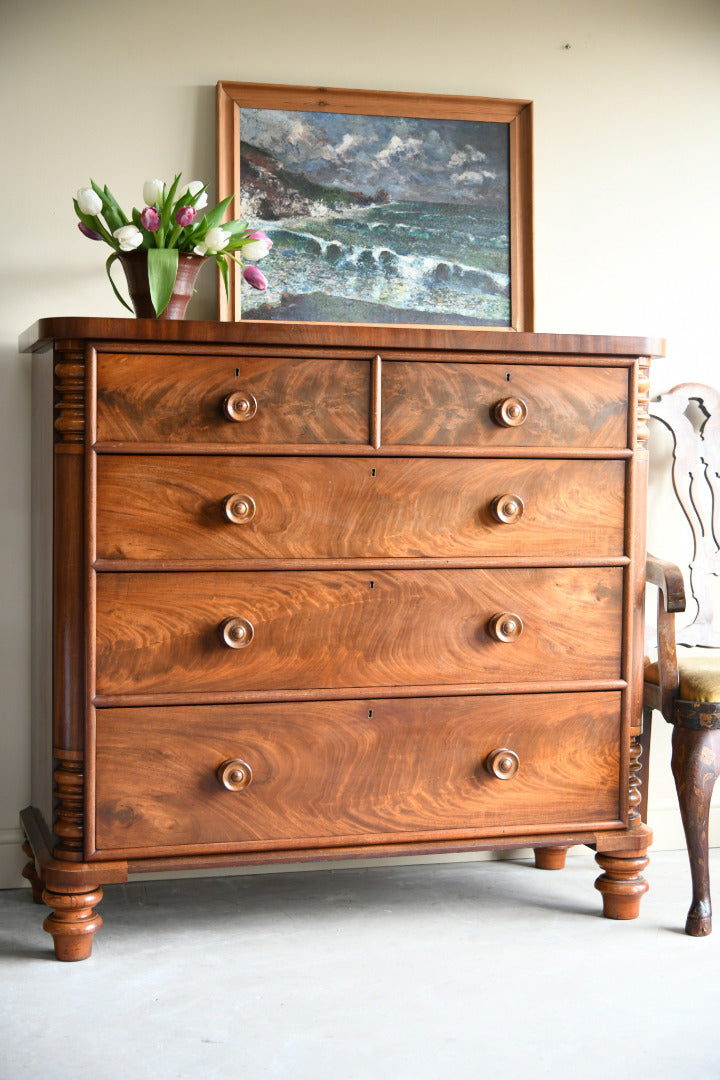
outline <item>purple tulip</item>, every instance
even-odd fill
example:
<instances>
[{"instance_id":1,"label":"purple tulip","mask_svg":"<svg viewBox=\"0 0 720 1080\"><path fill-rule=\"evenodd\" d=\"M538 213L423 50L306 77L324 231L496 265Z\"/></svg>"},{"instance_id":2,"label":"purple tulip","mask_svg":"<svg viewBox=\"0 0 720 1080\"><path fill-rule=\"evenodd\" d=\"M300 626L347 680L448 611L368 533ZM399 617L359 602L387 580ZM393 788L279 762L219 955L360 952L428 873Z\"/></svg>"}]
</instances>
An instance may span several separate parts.
<instances>
[{"instance_id":1,"label":"purple tulip","mask_svg":"<svg viewBox=\"0 0 720 1080\"><path fill-rule=\"evenodd\" d=\"M83 235L92 240L100 241L102 238L99 233L92 229L83 222L78 222L78 227Z\"/></svg>"},{"instance_id":2,"label":"purple tulip","mask_svg":"<svg viewBox=\"0 0 720 1080\"><path fill-rule=\"evenodd\" d=\"M268 282L263 273L256 266L248 265L243 270L243 277L252 287L260 291L264 291L267 287Z\"/></svg>"},{"instance_id":3,"label":"purple tulip","mask_svg":"<svg viewBox=\"0 0 720 1080\"><path fill-rule=\"evenodd\" d=\"M141 213L140 218L141 224L144 229L150 232L156 232L160 226L160 216L156 209L147 205Z\"/></svg>"},{"instance_id":4,"label":"purple tulip","mask_svg":"<svg viewBox=\"0 0 720 1080\"><path fill-rule=\"evenodd\" d=\"M195 208L188 205L180 207L176 212L175 217L176 223L182 227L190 226L195 217L197 212Z\"/></svg>"}]
</instances>

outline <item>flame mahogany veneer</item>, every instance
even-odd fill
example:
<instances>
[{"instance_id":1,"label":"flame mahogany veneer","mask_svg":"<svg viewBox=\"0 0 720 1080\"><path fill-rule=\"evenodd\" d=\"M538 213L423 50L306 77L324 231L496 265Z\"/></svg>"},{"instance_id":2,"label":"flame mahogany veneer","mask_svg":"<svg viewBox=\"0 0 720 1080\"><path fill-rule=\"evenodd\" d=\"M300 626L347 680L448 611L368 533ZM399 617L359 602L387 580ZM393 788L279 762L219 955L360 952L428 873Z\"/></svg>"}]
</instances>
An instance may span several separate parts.
<instances>
[{"instance_id":1,"label":"flame mahogany veneer","mask_svg":"<svg viewBox=\"0 0 720 1080\"><path fill-rule=\"evenodd\" d=\"M242 322L237 324L63 318L42 321L22 336L21 348L33 352L33 631L34 637L33 804L22 812L29 883L52 910L45 922L60 960L89 956L104 884L123 882L134 872L312 860L533 847L540 868L560 868L568 846L594 847L603 873L596 881L607 917L625 919L638 915L651 832L640 820L639 762L648 368L663 344L643 339L514 333L464 329Z\"/></svg>"}]
</instances>

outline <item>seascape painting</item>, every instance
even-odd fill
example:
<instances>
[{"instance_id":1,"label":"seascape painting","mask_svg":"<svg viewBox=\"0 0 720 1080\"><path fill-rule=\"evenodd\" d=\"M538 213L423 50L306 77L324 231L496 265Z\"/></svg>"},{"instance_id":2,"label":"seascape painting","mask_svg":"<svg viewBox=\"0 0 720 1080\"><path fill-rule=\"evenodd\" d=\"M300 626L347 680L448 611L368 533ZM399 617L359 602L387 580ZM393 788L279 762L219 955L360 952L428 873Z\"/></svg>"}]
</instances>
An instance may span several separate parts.
<instances>
[{"instance_id":1,"label":"seascape painting","mask_svg":"<svg viewBox=\"0 0 720 1080\"><path fill-rule=\"evenodd\" d=\"M239 107L241 207L235 213L267 233L274 245L264 269L269 285L263 293L243 288L243 315L248 318L332 322L421 323L507 327L511 325L509 151L507 123Z\"/></svg>"}]
</instances>

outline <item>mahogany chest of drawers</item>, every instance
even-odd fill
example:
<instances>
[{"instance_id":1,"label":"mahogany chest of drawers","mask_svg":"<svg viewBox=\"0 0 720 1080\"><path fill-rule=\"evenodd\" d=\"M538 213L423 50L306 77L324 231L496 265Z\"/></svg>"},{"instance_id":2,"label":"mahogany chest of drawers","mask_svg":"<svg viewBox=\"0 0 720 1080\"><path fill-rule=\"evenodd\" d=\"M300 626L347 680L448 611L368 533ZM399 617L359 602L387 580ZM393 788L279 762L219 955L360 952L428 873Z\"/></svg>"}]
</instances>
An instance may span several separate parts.
<instances>
[{"instance_id":1,"label":"mahogany chest of drawers","mask_svg":"<svg viewBox=\"0 0 720 1080\"><path fill-rule=\"evenodd\" d=\"M254 323L233 324L68 318L42 321L22 338L22 348L34 351L34 804L22 813L33 892L54 910L45 921L60 959L82 959L91 950L102 886L137 872L323 859L532 847L539 867L558 868L574 843L596 848L605 914L616 919L637 916L650 834L638 812L648 365L659 344L642 340L436 328Z\"/></svg>"}]
</instances>

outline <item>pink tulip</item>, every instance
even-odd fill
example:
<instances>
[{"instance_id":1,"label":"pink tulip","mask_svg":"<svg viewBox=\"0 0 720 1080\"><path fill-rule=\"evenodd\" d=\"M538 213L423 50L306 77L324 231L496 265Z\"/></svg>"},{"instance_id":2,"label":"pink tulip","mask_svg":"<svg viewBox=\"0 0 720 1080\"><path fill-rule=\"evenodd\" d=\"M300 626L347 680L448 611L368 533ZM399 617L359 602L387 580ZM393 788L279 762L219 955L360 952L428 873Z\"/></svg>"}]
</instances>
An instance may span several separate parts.
<instances>
[{"instance_id":1,"label":"pink tulip","mask_svg":"<svg viewBox=\"0 0 720 1080\"><path fill-rule=\"evenodd\" d=\"M273 245L273 243L265 232L258 230L248 235L243 242L242 251L243 258L252 261L256 261L266 256Z\"/></svg>"},{"instance_id":2,"label":"pink tulip","mask_svg":"<svg viewBox=\"0 0 720 1080\"><path fill-rule=\"evenodd\" d=\"M249 237L254 240L260 240L264 241L269 251L273 246L273 242L265 232L261 230L257 230L249 234Z\"/></svg>"},{"instance_id":3,"label":"pink tulip","mask_svg":"<svg viewBox=\"0 0 720 1080\"><path fill-rule=\"evenodd\" d=\"M160 216L156 209L147 205L141 213L140 218L141 224L144 229L150 232L154 232L158 230L160 226Z\"/></svg>"},{"instance_id":4,"label":"pink tulip","mask_svg":"<svg viewBox=\"0 0 720 1080\"><path fill-rule=\"evenodd\" d=\"M82 222L78 222L78 227L82 234L88 238L92 240L100 241L103 238L96 231L92 229Z\"/></svg>"},{"instance_id":5,"label":"pink tulip","mask_svg":"<svg viewBox=\"0 0 720 1080\"><path fill-rule=\"evenodd\" d=\"M176 223L182 227L190 226L195 217L197 212L195 208L188 205L180 207L176 212L175 217Z\"/></svg>"},{"instance_id":6,"label":"pink tulip","mask_svg":"<svg viewBox=\"0 0 720 1080\"><path fill-rule=\"evenodd\" d=\"M264 291L267 287L268 282L263 273L256 266L248 265L243 270L243 277L252 287L260 291Z\"/></svg>"}]
</instances>

